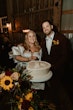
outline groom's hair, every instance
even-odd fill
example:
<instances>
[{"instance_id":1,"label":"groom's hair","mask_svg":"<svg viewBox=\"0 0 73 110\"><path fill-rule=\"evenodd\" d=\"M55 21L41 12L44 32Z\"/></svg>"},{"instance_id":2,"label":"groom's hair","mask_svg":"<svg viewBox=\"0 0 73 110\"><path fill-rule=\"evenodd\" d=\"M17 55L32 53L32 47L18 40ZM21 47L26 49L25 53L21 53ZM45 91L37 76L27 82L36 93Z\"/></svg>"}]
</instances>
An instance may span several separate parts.
<instances>
[{"instance_id":1,"label":"groom's hair","mask_svg":"<svg viewBox=\"0 0 73 110\"><path fill-rule=\"evenodd\" d=\"M45 20L41 23L47 22L51 25L53 25L53 30L54 32L58 32L58 29L56 25L55 26L52 20Z\"/></svg>"}]
</instances>

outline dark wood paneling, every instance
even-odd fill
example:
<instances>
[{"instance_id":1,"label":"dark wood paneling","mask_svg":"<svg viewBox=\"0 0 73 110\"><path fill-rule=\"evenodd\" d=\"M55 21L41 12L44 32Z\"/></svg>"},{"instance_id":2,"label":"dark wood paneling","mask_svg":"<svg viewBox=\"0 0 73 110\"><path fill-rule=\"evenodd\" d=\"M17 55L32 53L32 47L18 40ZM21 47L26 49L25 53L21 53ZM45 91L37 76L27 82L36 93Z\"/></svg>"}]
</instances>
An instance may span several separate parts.
<instances>
[{"instance_id":1,"label":"dark wood paneling","mask_svg":"<svg viewBox=\"0 0 73 110\"><path fill-rule=\"evenodd\" d=\"M48 19L52 20L55 24L60 30L60 26L61 12L61 1L63 0L29 0L29 2L26 0L13 0L13 19L15 19L15 27L16 25L15 29L17 30L17 28L21 27L22 29L29 28L39 32L41 31L41 25L42 21Z\"/></svg>"}]
</instances>

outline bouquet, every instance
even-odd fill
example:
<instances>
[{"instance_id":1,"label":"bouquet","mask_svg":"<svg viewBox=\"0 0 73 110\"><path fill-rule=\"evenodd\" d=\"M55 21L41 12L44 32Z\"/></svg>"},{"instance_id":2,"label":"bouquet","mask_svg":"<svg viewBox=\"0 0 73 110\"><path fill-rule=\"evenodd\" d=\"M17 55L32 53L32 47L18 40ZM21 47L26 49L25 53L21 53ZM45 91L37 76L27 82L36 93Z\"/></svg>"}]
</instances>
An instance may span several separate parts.
<instances>
[{"instance_id":1,"label":"bouquet","mask_svg":"<svg viewBox=\"0 0 73 110\"><path fill-rule=\"evenodd\" d=\"M26 72L22 74L21 70L20 73L15 69L16 68L6 70L1 68L0 69L0 95L1 95L5 98L5 102L3 99L3 104L4 102L7 103L15 103L17 105L17 110L19 109L20 110L21 110L21 105L24 99L26 100L30 100L32 97L33 91L31 89L31 85L30 80L29 82L30 77L27 73L26 75L27 71L24 71Z\"/></svg>"},{"instance_id":2,"label":"bouquet","mask_svg":"<svg viewBox=\"0 0 73 110\"><path fill-rule=\"evenodd\" d=\"M22 68L20 71L19 71L14 68L5 70L5 68L1 69L3 68L0 68L0 97L2 97L2 101L0 101L0 105L2 106L10 104L10 109L8 110L12 109L10 110L56 110L54 105L49 105L48 101L44 100L43 101L41 100L39 95L37 94L37 90L31 89L31 85L32 83L30 82L31 76L30 77L27 70L26 69L24 73ZM55 109L52 109L53 108Z\"/></svg>"}]
</instances>

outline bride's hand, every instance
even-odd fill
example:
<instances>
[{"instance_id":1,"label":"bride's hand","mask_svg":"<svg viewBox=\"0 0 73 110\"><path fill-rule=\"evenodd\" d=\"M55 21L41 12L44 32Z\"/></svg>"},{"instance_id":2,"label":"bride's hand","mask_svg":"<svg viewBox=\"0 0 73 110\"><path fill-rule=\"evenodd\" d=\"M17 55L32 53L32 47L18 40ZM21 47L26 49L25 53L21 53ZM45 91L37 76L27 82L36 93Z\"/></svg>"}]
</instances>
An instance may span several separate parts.
<instances>
[{"instance_id":1,"label":"bride's hand","mask_svg":"<svg viewBox=\"0 0 73 110\"><path fill-rule=\"evenodd\" d=\"M29 60L27 61L35 60L39 59L35 56L32 56L28 58Z\"/></svg>"},{"instance_id":2,"label":"bride's hand","mask_svg":"<svg viewBox=\"0 0 73 110\"><path fill-rule=\"evenodd\" d=\"M32 58L32 60L36 60L39 59L35 56L31 56Z\"/></svg>"},{"instance_id":3,"label":"bride's hand","mask_svg":"<svg viewBox=\"0 0 73 110\"><path fill-rule=\"evenodd\" d=\"M36 60L36 57L34 56L32 56L28 58L28 61Z\"/></svg>"}]
</instances>

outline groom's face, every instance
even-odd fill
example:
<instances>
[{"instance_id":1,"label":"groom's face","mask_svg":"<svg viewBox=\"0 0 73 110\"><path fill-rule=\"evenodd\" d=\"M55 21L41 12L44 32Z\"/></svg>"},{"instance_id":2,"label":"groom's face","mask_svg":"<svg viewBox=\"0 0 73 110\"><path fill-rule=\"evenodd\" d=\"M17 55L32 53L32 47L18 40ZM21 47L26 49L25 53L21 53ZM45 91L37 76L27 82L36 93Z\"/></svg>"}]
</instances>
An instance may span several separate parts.
<instances>
[{"instance_id":1,"label":"groom's face","mask_svg":"<svg viewBox=\"0 0 73 110\"><path fill-rule=\"evenodd\" d=\"M53 26L54 25L52 25L47 21L42 23L42 27L44 34L48 35L52 32Z\"/></svg>"}]
</instances>

